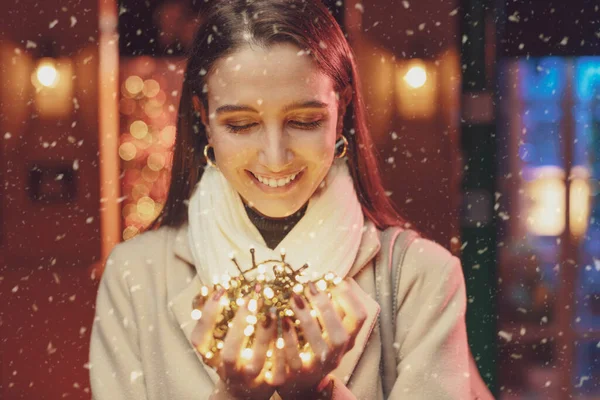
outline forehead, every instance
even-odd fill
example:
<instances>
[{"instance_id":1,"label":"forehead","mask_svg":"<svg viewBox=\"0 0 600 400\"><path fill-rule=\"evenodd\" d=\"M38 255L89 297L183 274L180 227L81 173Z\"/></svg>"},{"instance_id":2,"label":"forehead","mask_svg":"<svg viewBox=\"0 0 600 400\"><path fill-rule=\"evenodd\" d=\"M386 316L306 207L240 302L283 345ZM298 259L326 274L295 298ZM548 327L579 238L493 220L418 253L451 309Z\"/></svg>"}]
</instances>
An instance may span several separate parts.
<instances>
[{"instance_id":1,"label":"forehead","mask_svg":"<svg viewBox=\"0 0 600 400\"><path fill-rule=\"evenodd\" d=\"M283 106L292 99L299 100L319 99L325 101L334 96L332 80L320 71L310 56L300 51L298 47L288 43L275 45L267 49L256 47L245 46L236 52L216 62L213 72L208 79L208 94L210 99L218 104L258 101L258 104L270 102Z\"/></svg>"}]
</instances>

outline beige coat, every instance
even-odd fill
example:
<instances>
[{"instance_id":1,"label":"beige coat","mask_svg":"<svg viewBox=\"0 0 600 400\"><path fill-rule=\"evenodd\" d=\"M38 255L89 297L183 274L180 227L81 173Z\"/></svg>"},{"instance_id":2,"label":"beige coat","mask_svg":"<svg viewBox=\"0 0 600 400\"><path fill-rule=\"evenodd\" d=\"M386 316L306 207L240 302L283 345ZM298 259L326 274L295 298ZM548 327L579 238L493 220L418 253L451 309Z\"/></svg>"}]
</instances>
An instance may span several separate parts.
<instances>
[{"instance_id":1,"label":"beige coat","mask_svg":"<svg viewBox=\"0 0 600 400\"><path fill-rule=\"evenodd\" d=\"M96 305L96 315L91 336L90 359L90 374L93 400L197 400L209 398L218 377L213 370L205 366L189 340L196 321L190 317L192 300L202 285L194 269L185 226L177 229L165 227L144 233L115 247L108 260L100 285ZM441 246L427 239L417 239L408 249L402 270L398 296L399 308L397 312L396 343L398 354L398 377L389 399L434 400L469 400L469 357L465 323L466 298L464 280L460 261ZM377 232L372 222L368 222L355 263L348 276L368 315L354 347L344 358L335 372L334 399L383 399L379 370L381 345L377 320L380 308L375 299L374 261L381 247Z\"/></svg>"}]
</instances>

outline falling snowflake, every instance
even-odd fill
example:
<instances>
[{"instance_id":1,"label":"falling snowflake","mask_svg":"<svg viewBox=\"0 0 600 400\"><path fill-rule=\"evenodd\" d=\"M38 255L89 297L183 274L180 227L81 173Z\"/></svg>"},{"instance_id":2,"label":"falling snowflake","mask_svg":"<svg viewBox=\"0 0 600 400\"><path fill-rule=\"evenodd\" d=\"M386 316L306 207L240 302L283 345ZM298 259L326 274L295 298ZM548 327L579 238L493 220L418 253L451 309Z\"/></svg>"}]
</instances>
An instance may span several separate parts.
<instances>
[{"instance_id":1,"label":"falling snowflake","mask_svg":"<svg viewBox=\"0 0 600 400\"><path fill-rule=\"evenodd\" d=\"M130 375L130 382L132 383L136 381L139 378L143 376L143 372L141 371L132 371Z\"/></svg>"},{"instance_id":2,"label":"falling snowflake","mask_svg":"<svg viewBox=\"0 0 600 400\"><path fill-rule=\"evenodd\" d=\"M55 27L58 23L58 19L53 20L51 23L50 21L49 28L51 29Z\"/></svg>"},{"instance_id":3,"label":"falling snowflake","mask_svg":"<svg viewBox=\"0 0 600 400\"><path fill-rule=\"evenodd\" d=\"M497 335L508 342L510 342L512 339L512 334L508 332L503 331L499 331Z\"/></svg>"}]
</instances>

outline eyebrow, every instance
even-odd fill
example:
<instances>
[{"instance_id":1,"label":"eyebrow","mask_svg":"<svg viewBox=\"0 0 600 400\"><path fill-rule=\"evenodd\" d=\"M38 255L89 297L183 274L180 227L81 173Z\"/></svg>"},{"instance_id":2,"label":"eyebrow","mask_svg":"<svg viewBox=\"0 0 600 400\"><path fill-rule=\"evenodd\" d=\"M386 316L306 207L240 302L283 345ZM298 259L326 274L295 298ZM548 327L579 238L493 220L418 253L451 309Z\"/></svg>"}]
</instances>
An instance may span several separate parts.
<instances>
[{"instance_id":1,"label":"eyebrow","mask_svg":"<svg viewBox=\"0 0 600 400\"><path fill-rule=\"evenodd\" d=\"M299 108L316 108L320 109L327 108L329 104L316 100L310 100L312 101L295 102L285 106L283 109L283 113ZM216 115L219 115L223 113L232 112L247 111L254 112L258 113L258 111L250 106L240 105L224 105L216 108Z\"/></svg>"}]
</instances>

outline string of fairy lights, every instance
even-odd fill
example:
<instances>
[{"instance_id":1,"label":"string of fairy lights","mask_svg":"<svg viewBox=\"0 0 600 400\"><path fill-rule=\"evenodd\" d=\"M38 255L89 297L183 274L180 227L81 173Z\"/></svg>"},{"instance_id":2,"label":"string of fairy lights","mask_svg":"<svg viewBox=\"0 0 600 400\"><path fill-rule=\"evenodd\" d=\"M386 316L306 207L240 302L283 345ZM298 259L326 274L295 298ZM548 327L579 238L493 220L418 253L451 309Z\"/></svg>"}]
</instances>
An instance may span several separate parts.
<instances>
[{"instance_id":1,"label":"string of fairy lights","mask_svg":"<svg viewBox=\"0 0 600 400\"><path fill-rule=\"evenodd\" d=\"M268 315L275 315L278 322L277 337L274 343L275 348L282 349L285 345L280 321L287 317L292 321L298 340L298 349L300 357L304 363L309 364L314 355L300 327L300 322L296 317L290 305L293 293L303 296L309 281L313 282L321 292L326 292L331 299L331 289L341 283L342 279L331 271L315 279L310 279L305 273L309 265L305 264L295 271L285 260L285 249L281 249L281 260L272 259L256 263L255 248L251 247L252 267L244 271L239 265L234 255L229 255L240 274L233 277L227 274L213 279L212 291L208 286L202 286L200 293L193 299L191 317L198 321L202 316L202 309L210 294L222 288L226 291L220 299L221 313L218 317L210 345L205 349L198 349L206 364L214 368L220 352L223 348L225 336L232 325L232 321L238 309L246 304L245 298L249 298L247 307L251 314L247 316L244 332L246 342L240 355L242 359L249 360L253 355L253 347L257 324L265 320ZM267 380L272 376L273 358L273 348L267 350L265 366L265 376ZM312 308L310 314L318 321L317 312ZM270 267L274 278L268 278L267 271Z\"/></svg>"}]
</instances>

